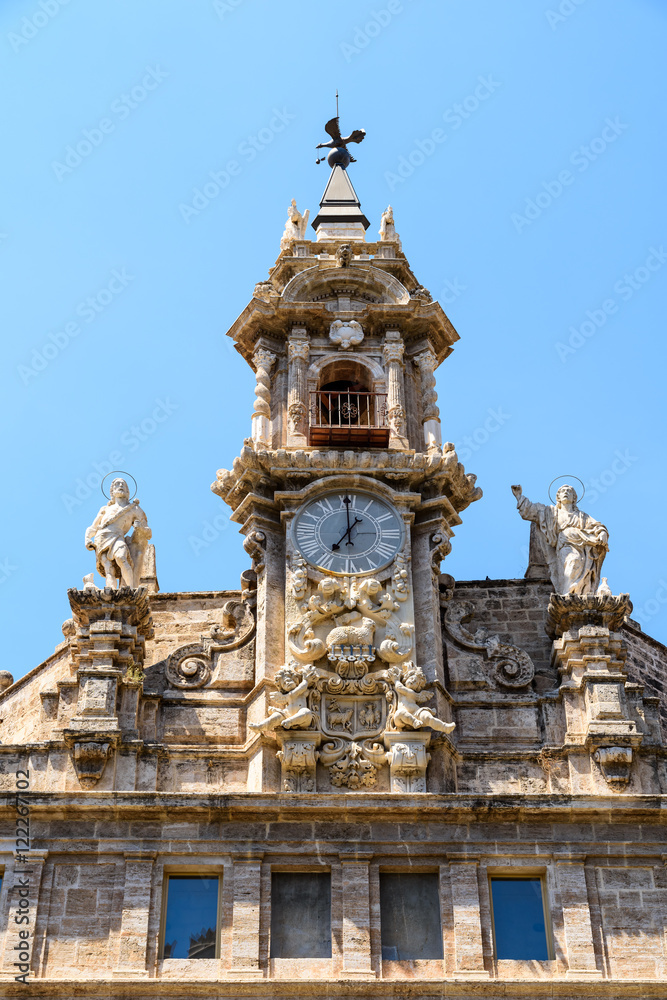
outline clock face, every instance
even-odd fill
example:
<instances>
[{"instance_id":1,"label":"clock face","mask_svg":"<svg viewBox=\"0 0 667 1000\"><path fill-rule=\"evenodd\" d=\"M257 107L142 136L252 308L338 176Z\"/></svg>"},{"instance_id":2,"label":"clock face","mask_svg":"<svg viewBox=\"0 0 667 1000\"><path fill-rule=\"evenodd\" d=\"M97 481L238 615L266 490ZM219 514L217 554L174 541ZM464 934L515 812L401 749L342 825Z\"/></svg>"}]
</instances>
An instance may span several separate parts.
<instances>
[{"instance_id":1,"label":"clock face","mask_svg":"<svg viewBox=\"0 0 667 1000\"><path fill-rule=\"evenodd\" d=\"M378 570L391 562L402 547L404 536L403 522L397 511L384 501L360 491L337 491L325 495L306 504L296 516L293 530L297 547L306 560L323 571L338 574L362 574Z\"/></svg>"}]
</instances>

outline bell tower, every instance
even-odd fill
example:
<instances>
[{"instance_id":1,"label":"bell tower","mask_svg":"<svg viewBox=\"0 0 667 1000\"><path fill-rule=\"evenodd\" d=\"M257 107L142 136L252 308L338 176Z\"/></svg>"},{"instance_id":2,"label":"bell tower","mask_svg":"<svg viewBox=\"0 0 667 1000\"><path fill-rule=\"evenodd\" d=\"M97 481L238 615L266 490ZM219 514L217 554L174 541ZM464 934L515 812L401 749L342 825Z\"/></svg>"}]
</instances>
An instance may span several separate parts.
<instances>
[{"instance_id":1,"label":"bell tower","mask_svg":"<svg viewBox=\"0 0 667 1000\"><path fill-rule=\"evenodd\" d=\"M231 508L257 575L257 634L255 688L246 716L257 737L248 790L324 791L365 789L392 792L455 789L448 733L453 727L443 664L440 605L442 582L440 568L463 510L482 495L473 475L466 474L451 443L443 445L434 374L459 337L443 310L413 275L396 231L391 207L383 213L378 240L366 240L369 226L347 171L353 159L346 146L363 141L362 129L343 139L336 118L327 123L330 175L309 236L308 217L291 204L278 259L228 333L256 376L252 432L230 470L220 470L212 488Z\"/></svg>"}]
</instances>

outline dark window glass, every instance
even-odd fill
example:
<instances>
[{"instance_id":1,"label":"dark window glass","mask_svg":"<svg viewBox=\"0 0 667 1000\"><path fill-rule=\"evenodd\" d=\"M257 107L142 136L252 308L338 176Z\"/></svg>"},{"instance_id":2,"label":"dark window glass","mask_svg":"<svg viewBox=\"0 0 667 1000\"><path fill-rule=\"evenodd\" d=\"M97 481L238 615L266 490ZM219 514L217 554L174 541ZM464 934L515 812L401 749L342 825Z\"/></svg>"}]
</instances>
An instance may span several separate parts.
<instances>
[{"instance_id":1,"label":"dark window glass","mask_svg":"<svg viewBox=\"0 0 667 1000\"><path fill-rule=\"evenodd\" d=\"M491 878L496 957L499 959L528 960L549 960L549 951L545 924L542 880L536 877L519 879L503 878Z\"/></svg>"},{"instance_id":2,"label":"dark window glass","mask_svg":"<svg viewBox=\"0 0 667 1000\"><path fill-rule=\"evenodd\" d=\"M331 893L330 874L308 873L273 873L271 893L271 958L326 958L331 956Z\"/></svg>"},{"instance_id":3,"label":"dark window glass","mask_svg":"<svg viewBox=\"0 0 667 1000\"><path fill-rule=\"evenodd\" d=\"M173 875L168 878L163 958L177 959L216 958L217 917L218 913L218 877Z\"/></svg>"},{"instance_id":4,"label":"dark window glass","mask_svg":"<svg viewBox=\"0 0 667 1000\"><path fill-rule=\"evenodd\" d=\"M382 957L386 960L443 959L443 953L438 874L380 874L381 935Z\"/></svg>"}]
</instances>

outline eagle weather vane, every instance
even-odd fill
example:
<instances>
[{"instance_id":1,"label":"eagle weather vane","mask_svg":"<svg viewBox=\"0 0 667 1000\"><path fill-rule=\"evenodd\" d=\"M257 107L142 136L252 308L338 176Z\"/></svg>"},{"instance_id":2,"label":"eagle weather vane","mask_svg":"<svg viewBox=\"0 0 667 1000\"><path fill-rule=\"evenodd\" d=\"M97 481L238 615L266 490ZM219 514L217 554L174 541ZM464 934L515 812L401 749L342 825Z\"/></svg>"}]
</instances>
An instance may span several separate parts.
<instances>
[{"instance_id":1,"label":"eagle weather vane","mask_svg":"<svg viewBox=\"0 0 667 1000\"><path fill-rule=\"evenodd\" d=\"M365 129L357 129L351 132L347 137L343 138L340 131L338 112L338 92L336 95L337 115L326 123L325 130L331 137L331 141L317 144L316 149L331 149L327 157L327 161L332 168L338 164L344 169L352 162L356 162L355 158L348 152L347 145L352 142L357 143L362 142L366 134ZM324 157L316 159L317 164L323 161Z\"/></svg>"}]
</instances>

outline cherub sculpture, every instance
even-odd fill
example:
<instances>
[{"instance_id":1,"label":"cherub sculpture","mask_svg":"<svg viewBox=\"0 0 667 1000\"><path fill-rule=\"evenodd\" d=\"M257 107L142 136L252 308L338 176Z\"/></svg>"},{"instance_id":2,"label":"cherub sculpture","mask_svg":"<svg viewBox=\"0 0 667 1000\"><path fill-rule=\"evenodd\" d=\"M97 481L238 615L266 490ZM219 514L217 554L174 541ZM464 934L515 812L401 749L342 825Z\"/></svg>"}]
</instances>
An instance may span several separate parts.
<instances>
[{"instance_id":1,"label":"cherub sculpture","mask_svg":"<svg viewBox=\"0 0 667 1000\"><path fill-rule=\"evenodd\" d=\"M396 728L400 730L408 728L418 729L425 725L429 726L435 730L447 733L451 732L455 727L455 723L446 723L436 717L429 709L419 707L432 698L432 694L423 690L426 685L426 679L420 667L408 662L405 667L404 682L397 678L394 682L398 703L393 715L393 722Z\"/></svg>"},{"instance_id":2,"label":"cherub sculpture","mask_svg":"<svg viewBox=\"0 0 667 1000\"><path fill-rule=\"evenodd\" d=\"M276 706L273 712L265 719L258 723L249 723L249 728L257 731L270 732L280 726L285 729L302 729L310 727L313 716L307 704L307 689L315 680L318 674L311 668L299 668L295 665L285 665L276 672L275 679L279 691L270 695L270 702Z\"/></svg>"}]
</instances>

